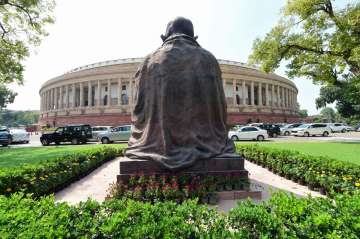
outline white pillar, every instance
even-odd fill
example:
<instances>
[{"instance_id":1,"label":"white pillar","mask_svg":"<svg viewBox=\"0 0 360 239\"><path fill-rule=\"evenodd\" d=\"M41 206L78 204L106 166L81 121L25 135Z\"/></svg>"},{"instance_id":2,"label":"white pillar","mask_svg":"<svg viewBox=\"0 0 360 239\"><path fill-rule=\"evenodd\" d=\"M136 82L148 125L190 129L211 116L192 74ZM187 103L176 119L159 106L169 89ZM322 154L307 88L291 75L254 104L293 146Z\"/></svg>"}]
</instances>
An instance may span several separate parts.
<instances>
[{"instance_id":1,"label":"white pillar","mask_svg":"<svg viewBox=\"0 0 360 239\"><path fill-rule=\"evenodd\" d=\"M263 106L262 99L262 84L260 81L258 84L258 106Z\"/></svg>"},{"instance_id":2,"label":"white pillar","mask_svg":"<svg viewBox=\"0 0 360 239\"><path fill-rule=\"evenodd\" d=\"M107 83L108 92L107 96L108 94L107 99L107 107L110 107L111 105L111 80L109 79L108 78Z\"/></svg>"},{"instance_id":3,"label":"white pillar","mask_svg":"<svg viewBox=\"0 0 360 239\"><path fill-rule=\"evenodd\" d=\"M51 92L50 96L50 100L51 104L50 107L52 111L54 108L54 88L53 88L49 91Z\"/></svg>"},{"instance_id":4,"label":"white pillar","mask_svg":"<svg viewBox=\"0 0 360 239\"><path fill-rule=\"evenodd\" d=\"M80 107L84 107L84 92L82 91L84 91L83 87L84 89L83 82L80 82L80 100L79 104L80 102Z\"/></svg>"},{"instance_id":5,"label":"white pillar","mask_svg":"<svg viewBox=\"0 0 360 239\"><path fill-rule=\"evenodd\" d=\"M254 106L254 83L255 82L251 81L251 105Z\"/></svg>"},{"instance_id":6,"label":"white pillar","mask_svg":"<svg viewBox=\"0 0 360 239\"><path fill-rule=\"evenodd\" d=\"M55 102L54 107L56 110L59 109L59 96L58 91L59 93L59 89L57 86L54 90L55 94Z\"/></svg>"},{"instance_id":7,"label":"white pillar","mask_svg":"<svg viewBox=\"0 0 360 239\"><path fill-rule=\"evenodd\" d=\"M122 88L121 78L118 79L117 95L118 106L122 105L121 104L121 100Z\"/></svg>"},{"instance_id":8,"label":"white pillar","mask_svg":"<svg viewBox=\"0 0 360 239\"><path fill-rule=\"evenodd\" d=\"M76 106L76 86L74 82L72 85L72 93L73 91L72 96L72 108L75 108Z\"/></svg>"},{"instance_id":9,"label":"white pillar","mask_svg":"<svg viewBox=\"0 0 360 239\"><path fill-rule=\"evenodd\" d=\"M291 108L291 91L289 88L287 92L288 92L288 108Z\"/></svg>"},{"instance_id":10,"label":"white pillar","mask_svg":"<svg viewBox=\"0 0 360 239\"><path fill-rule=\"evenodd\" d=\"M268 89L269 91L268 87L269 89L268 85L269 86L266 82L265 85L265 97L266 99L265 104L268 108L270 106L269 103L269 94Z\"/></svg>"},{"instance_id":11,"label":"white pillar","mask_svg":"<svg viewBox=\"0 0 360 239\"><path fill-rule=\"evenodd\" d=\"M245 105L246 105L246 87L245 80L242 80L242 104Z\"/></svg>"},{"instance_id":12,"label":"white pillar","mask_svg":"<svg viewBox=\"0 0 360 239\"><path fill-rule=\"evenodd\" d=\"M97 106L101 106L102 105L101 102L101 84L100 80L98 80L97 87L97 94L98 92L97 97Z\"/></svg>"},{"instance_id":13,"label":"white pillar","mask_svg":"<svg viewBox=\"0 0 360 239\"><path fill-rule=\"evenodd\" d=\"M59 108L62 109L63 109L63 86L60 86L60 101Z\"/></svg>"},{"instance_id":14,"label":"white pillar","mask_svg":"<svg viewBox=\"0 0 360 239\"><path fill-rule=\"evenodd\" d=\"M69 102L69 85L68 83L65 87L66 94L65 101L66 101L65 106L66 104L66 109L68 109L70 107Z\"/></svg>"},{"instance_id":15,"label":"white pillar","mask_svg":"<svg viewBox=\"0 0 360 239\"><path fill-rule=\"evenodd\" d=\"M233 98L233 104L234 106L237 105L236 98L236 80L234 79L232 80L233 86L233 96L232 94Z\"/></svg>"},{"instance_id":16,"label":"white pillar","mask_svg":"<svg viewBox=\"0 0 360 239\"><path fill-rule=\"evenodd\" d=\"M92 105L92 88L91 81L88 81L88 97L87 95L88 99L88 103L87 107L91 107Z\"/></svg>"},{"instance_id":17,"label":"white pillar","mask_svg":"<svg viewBox=\"0 0 360 239\"><path fill-rule=\"evenodd\" d=\"M130 85L129 90L130 94L129 92L129 104L132 108L133 102L133 80L132 78L128 79L130 80L130 84L128 85Z\"/></svg>"}]
</instances>

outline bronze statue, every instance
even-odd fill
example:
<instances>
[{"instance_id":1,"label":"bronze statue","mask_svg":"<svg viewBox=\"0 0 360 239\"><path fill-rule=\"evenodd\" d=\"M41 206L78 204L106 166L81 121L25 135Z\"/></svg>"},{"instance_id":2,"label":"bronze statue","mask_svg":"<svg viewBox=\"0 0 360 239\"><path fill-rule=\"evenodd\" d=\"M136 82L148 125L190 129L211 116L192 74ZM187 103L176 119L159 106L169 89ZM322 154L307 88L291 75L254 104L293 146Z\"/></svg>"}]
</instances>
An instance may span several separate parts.
<instances>
[{"instance_id":1,"label":"bronze statue","mask_svg":"<svg viewBox=\"0 0 360 239\"><path fill-rule=\"evenodd\" d=\"M135 75L135 105L132 115L132 133L125 156L131 159L141 159L157 161L170 170L176 170L191 166L198 160L220 157L234 153L235 149L233 142L228 139L226 124L226 102L223 88L220 68L216 59L211 53L200 46L194 36L192 21L179 16L167 25L166 34L161 36L163 43L155 52L147 56Z\"/></svg>"}]
</instances>

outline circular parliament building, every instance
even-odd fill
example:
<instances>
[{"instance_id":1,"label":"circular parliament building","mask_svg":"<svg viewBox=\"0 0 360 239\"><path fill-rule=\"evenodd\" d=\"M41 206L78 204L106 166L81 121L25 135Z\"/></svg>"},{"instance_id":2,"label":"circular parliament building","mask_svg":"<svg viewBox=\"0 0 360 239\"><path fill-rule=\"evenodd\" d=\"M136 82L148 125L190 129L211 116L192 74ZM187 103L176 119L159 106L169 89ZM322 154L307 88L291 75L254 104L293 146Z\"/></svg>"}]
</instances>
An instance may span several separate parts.
<instances>
[{"instance_id":1,"label":"circular parliament building","mask_svg":"<svg viewBox=\"0 0 360 239\"><path fill-rule=\"evenodd\" d=\"M62 75L47 81L42 86L39 93L41 97L39 125L60 126L70 124L82 124L114 126L131 123L131 113L134 106L134 77L138 67L144 58L130 58L101 62L76 68ZM298 90L292 81L274 74L267 74L257 69L238 62L223 60L218 60L222 71L223 85L227 103L227 120L229 125L253 122L293 122L299 120L297 98Z\"/></svg>"}]
</instances>

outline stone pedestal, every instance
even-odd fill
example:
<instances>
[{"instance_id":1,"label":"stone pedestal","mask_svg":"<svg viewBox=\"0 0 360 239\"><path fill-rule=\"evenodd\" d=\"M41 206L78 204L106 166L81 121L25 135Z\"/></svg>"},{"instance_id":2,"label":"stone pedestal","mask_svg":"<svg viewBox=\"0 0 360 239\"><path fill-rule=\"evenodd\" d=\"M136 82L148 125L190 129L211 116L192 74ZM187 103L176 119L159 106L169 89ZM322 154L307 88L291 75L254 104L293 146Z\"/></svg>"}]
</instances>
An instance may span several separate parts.
<instances>
[{"instance_id":1,"label":"stone pedestal","mask_svg":"<svg viewBox=\"0 0 360 239\"><path fill-rule=\"evenodd\" d=\"M146 160L138 160L130 159L125 157L120 160L120 173L117 177L117 181L126 181L132 175L141 173L145 175L153 174L158 175L169 174L167 175L176 174L181 174L202 175L227 175L229 174L243 178L248 178L248 172L244 168L244 159L240 156L230 156L228 157L219 157L208 159L200 160L195 164L190 167L184 169L176 172L172 172L165 168L160 164L154 161Z\"/></svg>"}]
</instances>

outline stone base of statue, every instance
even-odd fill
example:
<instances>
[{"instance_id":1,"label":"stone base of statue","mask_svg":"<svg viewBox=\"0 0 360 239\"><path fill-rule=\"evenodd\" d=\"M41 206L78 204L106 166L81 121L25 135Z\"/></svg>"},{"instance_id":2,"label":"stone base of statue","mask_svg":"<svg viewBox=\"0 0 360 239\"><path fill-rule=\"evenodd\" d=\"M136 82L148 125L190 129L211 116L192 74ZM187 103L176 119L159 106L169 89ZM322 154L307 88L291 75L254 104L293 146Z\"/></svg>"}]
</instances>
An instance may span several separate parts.
<instances>
[{"instance_id":1,"label":"stone base of statue","mask_svg":"<svg viewBox=\"0 0 360 239\"><path fill-rule=\"evenodd\" d=\"M156 174L203 174L217 176L215 175L235 174L239 177L246 178L248 177L248 171L245 170L244 165L244 160L240 155L235 156L233 155L228 157L217 157L209 159L198 160L195 164L187 168L183 169L179 171L173 172L166 168L161 165L161 164L151 160L131 159L124 157L120 159L120 174L117 178L119 182L119 180L125 181L132 175L141 173L145 175Z\"/></svg>"},{"instance_id":2,"label":"stone base of statue","mask_svg":"<svg viewBox=\"0 0 360 239\"><path fill-rule=\"evenodd\" d=\"M120 173L117 177L117 181L123 183L127 183L132 176L136 175L151 176L149 175L158 176L176 176L185 175L189 177L204 177L213 176L219 178L234 177L244 181L248 181L248 172L244 167L244 158L239 155L232 155L230 156L217 157L209 159L198 160L196 164L182 170L173 172L154 161L149 160L131 159L124 157L120 159ZM221 200L237 200L247 198L261 199L261 191L250 190L249 185L240 189L233 188L229 189L225 187L217 191L218 199Z\"/></svg>"}]
</instances>

